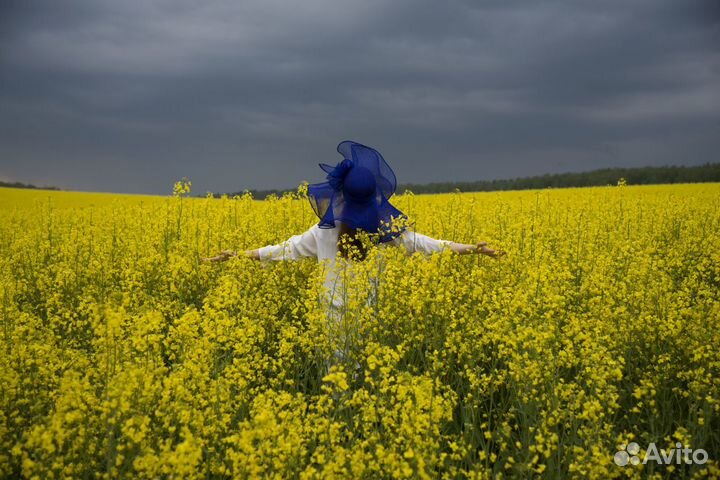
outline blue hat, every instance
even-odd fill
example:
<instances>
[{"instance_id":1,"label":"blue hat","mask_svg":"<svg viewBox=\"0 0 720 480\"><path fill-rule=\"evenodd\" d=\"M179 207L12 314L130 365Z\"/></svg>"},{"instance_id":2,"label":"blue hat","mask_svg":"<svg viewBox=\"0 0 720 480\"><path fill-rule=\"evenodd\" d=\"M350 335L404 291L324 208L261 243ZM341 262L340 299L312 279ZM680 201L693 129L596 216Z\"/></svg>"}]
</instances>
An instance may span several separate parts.
<instances>
[{"instance_id":1,"label":"blue hat","mask_svg":"<svg viewBox=\"0 0 720 480\"><path fill-rule=\"evenodd\" d=\"M391 232L392 219L407 219L407 216L390 204L388 200L395 192L397 184L395 174L379 152L372 148L350 141L342 141L336 149L345 158L335 166L319 163L320 167L327 173L327 182L308 185L308 196L312 207L320 219L319 228L333 228L338 220L355 229L361 229L369 233L379 233L380 242L387 242L398 236L405 228L401 225Z\"/></svg>"}]
</instances>

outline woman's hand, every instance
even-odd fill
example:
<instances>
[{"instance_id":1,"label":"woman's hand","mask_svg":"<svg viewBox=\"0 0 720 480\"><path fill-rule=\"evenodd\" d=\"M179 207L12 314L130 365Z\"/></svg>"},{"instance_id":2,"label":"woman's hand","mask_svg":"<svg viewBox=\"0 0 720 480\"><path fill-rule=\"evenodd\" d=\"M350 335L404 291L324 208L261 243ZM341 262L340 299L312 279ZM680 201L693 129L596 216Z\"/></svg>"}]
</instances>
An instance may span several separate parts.
<instances>
[{"instance_id":1,"label":"woman's hand","mask_svg":"<svg viewBox=\"0 0 720 480\"><path fill-rule=\"evenodd\" d=\"M219 262L226 261L229 259L238 255L238 252L227 249L226 250L222 250L219 254L213 257L205 257L201 259L204 262Z\"/></svg>"},{"instance_id":2,"label":"woman's hand","mask_svg":"<svg viewBox=\"0 0 720 480\"><path fill-rule=\"evenodd\" d=\"M213 257L205 257L200 260L206 262L221 262L229 260L230 258L239 256L241 253L246 256L254 260L260 260L260 256L259 249L251 250L247 250L240 252L227 249L228 250L222 250L220 253Z\"/></svg>"},{"instance_id":3,"label":"woman's hand","mask_svg":"<svg viewBox=\"0 0 720 480\"><path fill-rule=\"evenodd\" d=\"M480 242L476 244L476 252L486 255L493 258L498 258L506 255L506 252L499 250L495 250L487 247L487 242Z\"/></svg>"},{"instance_id":4,"label":"woman's hand","mask_svg":"<svg viewBox=\"0 0 720 480\"><path fill-rule=\"evenodd\" d=\"M464 244L455 242L451 242L451 249L456 253L463 255L480 253L495 258L497 258L505 255L505 251L495 250L487 247L487 242L479 242L475 244Z\"/></svg>"}]
</instances>

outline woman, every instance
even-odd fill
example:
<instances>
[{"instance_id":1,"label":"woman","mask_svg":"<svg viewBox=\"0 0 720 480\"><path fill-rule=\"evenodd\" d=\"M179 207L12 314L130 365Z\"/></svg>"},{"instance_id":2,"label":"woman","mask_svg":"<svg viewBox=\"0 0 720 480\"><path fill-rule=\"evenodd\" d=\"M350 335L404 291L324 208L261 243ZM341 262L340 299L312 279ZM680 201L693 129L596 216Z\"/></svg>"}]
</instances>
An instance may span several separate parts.
<instances>
[{"instance_id":1,"label":"woman","mask_svg":"<svg viewBox=\"0 0 720 480\"><path fill-rule=\"evenodd\" d=\"M327 174L327 181L308 186L308 196L311 204L320 221L302 234L293 236L285 242L242 252L248 257L258 260L296 260L307 257L317 258L328 267L324 286L330 311L330 326L337 325L342 317L344 282L345 275L338 275L338 266L344 271L355 261L363 261L367 254L368 239L381 246L388 245L403 246L408 253L419 252L430 254L448 248L459 254L479 253L492 257L501 257L505 252L490 249L485 242L466 244L434 239L405 228L407 216L390 204L389 199L396 191L396 178L392 170L377 150L351 141L342 141L336 149L345 158L335 166L319 164ZM206 261L223 261L238 255L237 251L224 250L218 256L202 259ZM345 356L338 351L335 356Z\"/></svg>"}]
</instances>

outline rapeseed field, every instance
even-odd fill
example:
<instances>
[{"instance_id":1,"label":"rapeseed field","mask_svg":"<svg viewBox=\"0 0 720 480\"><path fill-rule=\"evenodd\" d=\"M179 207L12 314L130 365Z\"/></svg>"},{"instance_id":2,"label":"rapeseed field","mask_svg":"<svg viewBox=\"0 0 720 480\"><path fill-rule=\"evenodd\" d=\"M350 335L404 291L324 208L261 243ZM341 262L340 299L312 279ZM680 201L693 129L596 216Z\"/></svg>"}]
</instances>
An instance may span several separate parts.
<instances>
[{"instance_id":1,"label":"rapeseed field","mask_svg":"<svg viewBox=\"0 0 720 480\"><path fill-rule=\"evenodd\" d=\"M248 195L232 198L191 198L187 184L179 184L171 197L148 197L0 189L0 476L8 478L516 478L719 478L720 470L720 184L633 186L469 194L414 195L409 192L392 199L421 234L467 243L483 241L508 253L502 260L443 252L428 256L389 248L357 265L343 322L350 344L348 361L327 366L334 349L321 289L323 278L316 261L258 262L241 256L220 264L201 263L200 258L224 249L248 249L281 242L318 222L300 186L295 194L258 201ZM617 464L615 454L626 450L642 458L651 442L668 451L677 445L707 452L707 462Z\"/></svg>"}]
</instances>

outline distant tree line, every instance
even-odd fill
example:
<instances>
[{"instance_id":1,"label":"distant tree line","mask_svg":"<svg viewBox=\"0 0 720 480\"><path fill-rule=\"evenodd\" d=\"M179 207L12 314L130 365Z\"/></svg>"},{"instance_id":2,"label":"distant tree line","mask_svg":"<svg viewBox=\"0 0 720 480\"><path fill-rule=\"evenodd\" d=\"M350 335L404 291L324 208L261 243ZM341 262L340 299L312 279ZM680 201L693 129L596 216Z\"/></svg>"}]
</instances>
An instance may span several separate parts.
<instances>
[{"instance_id":1,"label":"distant tree line","mask_svg":"<svg viewBox=\"0 0 720 480\"><path fill-rule=\"evenodd\" d=\"M425 184L400 184L396 190L400 193L409 190L417 194L429 193L470 192L576 187L616 185L621 178L629 185L662 184L720 182L720 163L707 163L699 166L674 166L619 168L607 168L584 172L551 174L536 176L497 180L483 180L468 182L436 182ZM271 195L281 196L287 193L296 191L295 189L248 190L255 199L263 199ZM246 192L237 192L228 195L241 195Z\"/></svg>"},{"instance_id":2,"label":"distant tree line","mask_svg":"<svg viewBox=\"0 0 720 480\"><path fill-rule=\"evenodd\" d=\"M436 182L425 184L399 184L397 191L401 193L407 190L417 194L429 193L472 192L535 189L616 185L621 178L629 185L662 184L714 182L720 182L720 163L706 163L698 166L674 166L619 168L607 168L584 172L551 174L536 176L494 180L483 180L468 182ZM264 199L271 195L281 196L296 191L296 189L271 189L265 190L251 189L240 192L229 193L228 196L241 195L248 191L255 199ZM38 186L17 182L0 182L0 187L52 190L62 190L53 186ZM214 196L222 196L220 192Z\"/></svg>"},{"instance_id":3,"label":"distant tree line","mask_svg":"<svg viewBox=\"0 0 720 480\"><path fill-rule=\"evenodd\" d=\"M30 184L27 184L19 182L6 182L0 181L0 187L13 188L35 189L50 190L60 190L60 188L52 186L45 186L41 187Z\"/></svg>"}]
</instances>

